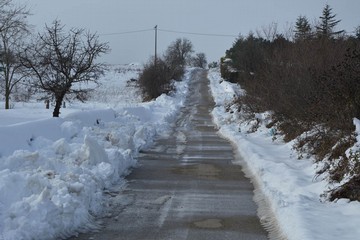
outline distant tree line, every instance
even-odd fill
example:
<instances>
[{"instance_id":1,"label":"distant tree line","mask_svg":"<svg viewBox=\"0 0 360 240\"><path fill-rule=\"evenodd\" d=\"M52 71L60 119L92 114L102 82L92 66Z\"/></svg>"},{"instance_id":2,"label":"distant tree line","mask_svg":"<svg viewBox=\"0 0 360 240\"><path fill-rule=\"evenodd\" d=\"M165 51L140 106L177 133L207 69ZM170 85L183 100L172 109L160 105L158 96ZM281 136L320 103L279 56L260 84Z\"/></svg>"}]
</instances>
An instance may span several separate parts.
<instances>
[{"instance_id":1,"label":"distant tree line","mask_svg":"<svg viewBox=\"0 0 360 240\"><path fill-rule=\"evenodd\" d=\"M95 62L95 59L109 50L107 43L101 43L96 34L92 34L82 29L75 28L65 31L63 26L59 20L55 20L50 26L46 26L44 33L31 34L31 29L26 20L30 13L26 6L20 6L14 3L13 0L0 0L0 90L4 95L5 105L5 109L10 109L10 101L13 94L22 85L26 85L27 90L34 89L37 91L41 90L49 95L47 99L54 99L54 109L53 116L58 117L60 113L60 108L66 96L72 95L80 100L85 100L88 89L82 89L77 86L78 83L85 82L97 82L99 77L103 72L105 65ZM33 93L28 90L28 94Z\"/></svg>"},{"instance_id":2,"label":"distant tree line","mask_svg":"<svg viewBox=\"0 0 360 240\"><path fill-rule=\"evenodd\" d=\"M184 75L186 66L190 66L202 68L206 68L207 62L205 53L198 53L194 56L192 56L193 51L193 45L190 40L183 38L178 38L169 45L162 57L152 58L149 61L145 66L139 78L139 85L142 91L145 100L149 100L154 99L164 93L166 94L173 90L172 80L180 81Z\"/></svg>"},{"instance_id":3,"label":"distant tree line","mask_svg":"<svg viewBox=\"0 0 360 240\"><path fill-rule=\"evenodd\" d=\"M355 143L353 118L360 118L360 26L356 30L355 35L346 35L344 31L336 29L339 23L330 6L326 4L317 24L312 25L305 16L299 16L291 33L280 33L273 27L268 29L267 34L257 34L251 33L245 37L240 37L226 53L221 65L221 71L224 78L240 83L246 94L238 99L242 110L249 112L258 112L271 110L273 119L269 127L275 126L285 135L285 142L298 138L296 148L301 151L309 152L317 157L317 161L326 161L325 168L318 173L328 172L331 181L339 183L347 176L350 180L345 184L328 192L330 201L342 197L360 201L360 163L357 154L349 156L344 153Z\"/></svg>"}]
</instances>

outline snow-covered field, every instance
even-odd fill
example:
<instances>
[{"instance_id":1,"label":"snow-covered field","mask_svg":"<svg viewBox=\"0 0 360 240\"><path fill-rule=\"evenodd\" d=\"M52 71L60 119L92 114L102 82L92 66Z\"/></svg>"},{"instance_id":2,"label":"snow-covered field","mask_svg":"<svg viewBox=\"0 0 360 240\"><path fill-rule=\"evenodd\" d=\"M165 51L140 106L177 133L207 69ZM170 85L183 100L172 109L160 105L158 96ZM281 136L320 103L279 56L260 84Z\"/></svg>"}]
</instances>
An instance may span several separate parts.
<instances>
[{"instance_id":1,"label":"snow-covered field","mask_svg":"<svg viewBox=\"0 0 360 240\"><path fill-rule=\"evenodd\" d=\"M54 239L71 235L75 233L94 228L97 224L94 217L106 214L106 193L118 189L124 181L124 177L137 162L134 158L141 149L151 144L156 134L166 131L182 105L187 91L186 80L190 77L187 71L183 82L177 82L177 92L169 96L162 95L156 101L141 103L140 95L130 80L138 77L141 66L134 64L126 66L112 67L101 80L102 84L93 92L89 101L85 103L67 103L67 108L61 109L61 118L52 118L52 109L45 109L45 104L34 99L27 103L15 103L12 110L0 110L0 240L40 239Z\"/></svg>"},{"instance_id":2,"label":"snow-covered field","mask_svg":"<svg viewBox=\"0 0 360 240\"><path fill-rule=\"evenodd\" d=\"M328 187L326 181L315 177L316 167L311 159L304 159L298 160L296 152L292 151L292 142L286 144L280 140L273 141L272 132L262 124L255 133L247 133L255 124L247 122L240 124L236 109L232 115L224 109L233 99L234 94L241 94L242 90L236 85L222 80L217 70L210 70L209 77L216 104L213 114L216 123L219 127L221 134L233 142L243 159L237 163L246 166L246 170L258 189L268 202L266 209L261 210L260 215L272 213L277 219L281 233L291 240L349 240L360 239L360 203L340 199L336 202L327 202L319 197ZM256 117L266 122L266 114L258 114ZM273 221L273 219L267 219L265 215L263 221Z\"/></svg>"}]
</instances>

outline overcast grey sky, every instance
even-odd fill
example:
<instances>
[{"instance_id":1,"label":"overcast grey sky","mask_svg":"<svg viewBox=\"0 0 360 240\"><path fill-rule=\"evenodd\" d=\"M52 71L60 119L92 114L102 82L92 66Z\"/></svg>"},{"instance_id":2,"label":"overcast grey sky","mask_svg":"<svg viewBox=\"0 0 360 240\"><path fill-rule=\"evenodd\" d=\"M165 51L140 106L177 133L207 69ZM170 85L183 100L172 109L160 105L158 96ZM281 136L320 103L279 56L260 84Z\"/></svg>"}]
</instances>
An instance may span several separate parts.
<instances>
[{"instance_id":1,"label":"overcast grey sky","mask_svg":"<svg viewBox=\"0 0 360 240\"><path fill-rule=\"evenodd\" d=\"M337 14L337 18L342 20L338 29L344 29L348 32L352 32L356 26L360 25L360 0L234 0L15 0L27 4L33 14L29 19L30 23L36 26L36 31L42 31L45 24L49 24L57 18L69 27L86 28L101 35L101 40L109 43L112 51L101 59L107 63L118 64L136 62L145 63L154 52L154 26L158 25L159 29L184 32L203 33L238 36L239 34L246 35L250 32L274 22L278 23L278 29L282 31L290 24L295 22L298 15L306 15L310 21L318 19L326 2L333 8L333 12ZM236 37L192 35L158 31L158 51L160 55L171 42L180 37L185 37L192 41L196 52L204 52L210 61L217 61L232 45ZM139 30L150 30L136 33L106 35L113 33L121 33Z\"/></svg>"}]
</instances>

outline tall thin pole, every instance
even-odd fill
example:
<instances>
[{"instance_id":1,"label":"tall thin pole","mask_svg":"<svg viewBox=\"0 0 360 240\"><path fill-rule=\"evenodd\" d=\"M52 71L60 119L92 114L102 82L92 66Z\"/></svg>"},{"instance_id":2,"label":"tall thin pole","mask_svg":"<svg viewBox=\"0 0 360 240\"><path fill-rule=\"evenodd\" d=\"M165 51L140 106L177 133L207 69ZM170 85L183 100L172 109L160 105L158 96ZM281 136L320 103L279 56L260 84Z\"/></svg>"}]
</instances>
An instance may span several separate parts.
<instances>
[{"instance_id":1,"label":"tall thin pole","mask_svg":"<svg viewBox=\"0 0 360 240\"><path fill-rule=\"evenodd\" d=\"M154 62L155 60L155 67L157 64L157 26L158 28L157 24L154 28L155 30L155 57Z\"/></svg>"}]
</instances>

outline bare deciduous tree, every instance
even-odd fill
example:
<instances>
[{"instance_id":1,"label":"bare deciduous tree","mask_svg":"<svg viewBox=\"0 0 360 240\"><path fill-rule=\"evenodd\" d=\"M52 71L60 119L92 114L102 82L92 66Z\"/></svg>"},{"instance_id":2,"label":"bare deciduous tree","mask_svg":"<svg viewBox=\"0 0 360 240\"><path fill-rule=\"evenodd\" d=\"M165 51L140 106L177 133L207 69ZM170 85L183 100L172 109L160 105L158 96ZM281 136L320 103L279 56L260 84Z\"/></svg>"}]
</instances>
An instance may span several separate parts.
<instances>
[{"instance_id":1,"label":"bare deciduous tree","mask_svg":"<svg viewBox=\"0 0 360 240\"><path fill-rule=\"evenodd\" d=\"M13 4L12 0L0 0L0 30L1 52L0 59L1 73L3 80L3 84L5 99L5 109L10 109L10 96L15 86L21 81L23 76L21 73L21 65L19 61L19 53L21 50L24 40L29 33L29 27L26 20L27 16L29 16L29 12L26 6L17 6Z\"/></svg>"},{"instance_id":2,"label":"bare deciduous tree","mask_svg":"<svg viewBox=\"0 0 360 240\"><path fill-rule=\"evenodd\" d=\"M55 98L55 107L53 113L53 117L58 117L60 113L60 109L65 95L74 93L80 96L87 90L74 89L74 84L91 81L96 83L105 68L104 64L95 62L95 59L109 50L108 44L99 42L98 36L85 31L84 29L80 29L72 28L67 34L64 30L64 26L57 19L52 26L46 26L45 33L38 35L36 42L26 49L21 59L23 64L38 80L38 85L44 90L52 94Z\"/></svg>"},{"instance_id":3,"label":"bare deciduous tree","mask_svg":"<svg viewBox=\"0 0 360 240\"><path fill-rule=\"evenodd\" d=\"M274 22L273 22L267 26L262 26L261 30L257 30L256 32L258 37L261 38L271 41L273 41L279 33L278 28L278 24Z\"/></svg>"},{"instance_id":4,"label":"bare deciduous tree","mask_svg":"<svg viewBox=\"0 0 360 240\"><path fill-rule=\"evenodd\" d=\"M205 68L207 64L207 61L205 53L197 53L192 59L192 65L195 67Z\"/></svg>"},{"instance_id":5,"label":"bare deciduous tree","mask_svg":"<svg viewBox=\"0 0 360 240\"><path fill-rule=\"evenodd\" d=\"M190 59L191 58L191 54L193 51L193 45L190 40L189 40L185 38L181 39L182 38L177 38L174 42L170 44L165 53L164 58L165 61L168 65L172 74L172 78L177 80L183 75L185 66Z\"/></svg>"},{"instance_id":6,"label":"bare deciduous tree","mask_svg":"<svg viewBox=\"0 0 360 240\"><path fill-rule=\"evenodd\" d=\"M189 40L185 38L181 39L182 38L178 38L171 44L169 46L166 52L166 56L173 61L175 61L181 65L185 65L190 56L190 55L193 51L193 45L190 40Z\"/></svg>"},{"instance_id":7,"label":"bare deciduous tree","mask_svg":"<svg viewBox=\"0 0 360 240\"><path fill-rule=\"evenodd\" d=\"M143 93L144 99L148 100L156 98L164 93L168 93L173 90L173 86L170 80L176 80L180 81L185 71L185 66L191 59L191 54L193 51L193 47L192 43L188 40L179 38L170 44L166 51L163 58L157 58L156 64L153 58L145 65L143 70L139 78L139 85Z\"/></svg>"}]
</instances>

